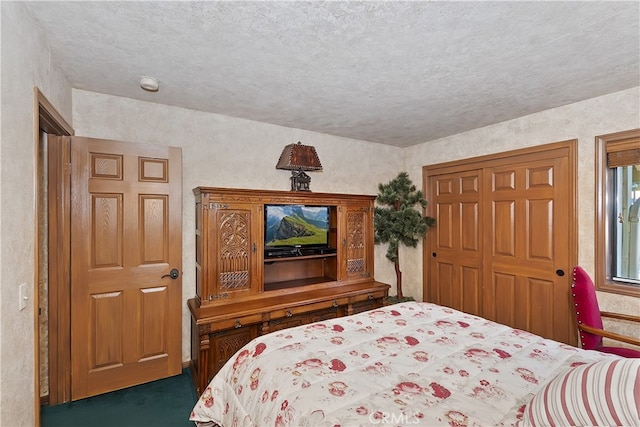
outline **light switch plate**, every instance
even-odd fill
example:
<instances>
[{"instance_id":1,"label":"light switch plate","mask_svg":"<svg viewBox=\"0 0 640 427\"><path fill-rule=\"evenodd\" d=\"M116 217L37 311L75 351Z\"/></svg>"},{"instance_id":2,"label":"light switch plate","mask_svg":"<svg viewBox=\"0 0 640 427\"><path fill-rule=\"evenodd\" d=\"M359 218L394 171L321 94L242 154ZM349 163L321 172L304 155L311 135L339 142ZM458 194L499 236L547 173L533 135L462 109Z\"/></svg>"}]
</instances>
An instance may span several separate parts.
<instances>
[{"instance_id":1,"label":"light switch plate","mask_svg":"<svg viewBox=\"0 0 640 427\"><path fill-rule=\"evenodd\" d=\"M26 287L26 283L22 283L19 287L19 310L22 310L26 308L28 297L26 294L27 290Z\"/></svg>"}]
</instances>

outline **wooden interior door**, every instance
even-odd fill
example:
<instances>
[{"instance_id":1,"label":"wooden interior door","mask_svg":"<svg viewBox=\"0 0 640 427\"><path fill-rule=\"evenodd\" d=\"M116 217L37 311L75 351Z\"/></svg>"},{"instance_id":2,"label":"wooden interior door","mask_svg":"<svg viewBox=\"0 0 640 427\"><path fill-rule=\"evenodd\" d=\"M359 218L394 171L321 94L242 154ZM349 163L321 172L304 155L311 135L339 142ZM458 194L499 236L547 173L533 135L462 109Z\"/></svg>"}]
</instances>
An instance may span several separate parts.
<instances>
[{"instance_id":1,"label":"wooden interior door","mask_svg":"<svg viewBox=\"0 0 640 427\"><path fill-rule=\"evenodd\" d=\"M78 399L178 374L181 370L181 225L182 217L181 194L181 148L83 138L71 137L71 214L71 322L72 400ZM174 279L169 275L173 268L179 273Z\"/></svg>"},{"instance_id":2,"label":"wooden interior door","mask_svg":"<svg viewBox=\"0 0 640 427\"><path fill-rule=\"evenodd\" d=\"M481 315L482 275L481 227L482 217L481 205L482 169L448 173L431 177L428 184L430 205L435 210L436 224L435 229L428 232L432 250L429 259L430 282L438 285L428 287L425 296L429 301L472 314Z\"/></svg>"},{"instance_id":3,"label":"wooden interior door","mask_svg":"<svg viewBox=\"0 0 640 427\"><path fill-rule=\"evenodd\" d=\"M578 342L569 297L572 266L577 263L575 196L575 140L428 167L424 171L425 194L429 197L428 214L436 218L436 229L428 232L424 251L424 299L483 317L548 338L574 345Z\"/></svg>"},{"instance_id":4,"label":"wooden interior door","mask_svg":"<svg viewBox=\"0 0 640 427\"><path fill-rule=\"evenodd\" d=\"M567 237L570 224L568 212L572 211L569 196L568 158L564 157L555 157L536 159L529 155L520 162L486 169L484 194L485 198L484 245L483 311L484 317L555 340L567 343L572 341L574 318L570 311L569 292L571 269Z\"/></svg>"}]
</instances>

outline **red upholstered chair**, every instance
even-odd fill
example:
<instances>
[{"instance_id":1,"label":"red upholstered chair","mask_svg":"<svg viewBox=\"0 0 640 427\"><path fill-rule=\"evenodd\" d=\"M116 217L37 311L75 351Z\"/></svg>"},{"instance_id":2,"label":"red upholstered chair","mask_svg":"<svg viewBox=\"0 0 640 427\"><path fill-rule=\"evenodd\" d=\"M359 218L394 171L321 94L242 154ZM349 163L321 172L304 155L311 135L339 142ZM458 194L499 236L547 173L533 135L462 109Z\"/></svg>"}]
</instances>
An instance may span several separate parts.
<instances>
[{"instance_id":1,"label":"red upholstered chair","mask_svg":"<svg viewBox=\"0 0 640 427\"><path fill-rule=\"evenodd\" d=\"M596 296L594 284L588 274L581 267L576 266L573 271L572 293L582 348L588 350L595 350L618 355L624 357L640 358L640 351L628 348L607 346L602 345L603 337L618 341L640 346L640 339L625 336L603 330L603 324L602 317L612 318L622 320L640 323L640 317L600 311Z\"/></svg>"}]
</instances>

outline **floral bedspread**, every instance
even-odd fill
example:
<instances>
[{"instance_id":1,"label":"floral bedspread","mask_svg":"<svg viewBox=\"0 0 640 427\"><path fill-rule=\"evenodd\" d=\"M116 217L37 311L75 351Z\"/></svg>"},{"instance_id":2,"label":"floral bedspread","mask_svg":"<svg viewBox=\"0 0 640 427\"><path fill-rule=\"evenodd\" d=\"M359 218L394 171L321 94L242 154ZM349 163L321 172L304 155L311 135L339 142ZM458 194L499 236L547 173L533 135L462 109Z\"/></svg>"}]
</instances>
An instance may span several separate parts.
<instances>
[{"instance_id":1,"label":"floral bedspread","mask_svg":"<svg viewBox=\"0 0 640 427\"><path fill-rule=\"evenodd\" d=\"M339 318L275 332L256 338L233 356L206 388L192 411L190 419L200 425L241 426L344 426L381 425L431 426L435 425L468 426L514 425L521 418L525 405L544 383L573 366L614 356L582 350L451 309L428 303L407 302L347 317Z\"/></svg>"}]
</instances>

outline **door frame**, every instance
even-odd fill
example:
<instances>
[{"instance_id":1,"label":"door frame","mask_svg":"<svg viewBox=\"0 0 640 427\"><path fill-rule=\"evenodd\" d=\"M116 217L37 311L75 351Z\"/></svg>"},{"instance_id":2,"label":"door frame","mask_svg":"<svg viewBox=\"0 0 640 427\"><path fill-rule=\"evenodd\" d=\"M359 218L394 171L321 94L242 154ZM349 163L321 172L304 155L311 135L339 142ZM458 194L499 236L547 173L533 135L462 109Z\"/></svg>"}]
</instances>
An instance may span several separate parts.
<instances>
[{"instance_id":1,"label":"door frame","mask_svg":"<svg viewBox=\"0 0 640 427\"><path fill-rule=\"evenodd\" d=\"M39 283L43 278L39 267L40 263L40 249L48 250L48 239L40 239L40 214L44 195L50 194L47 185L42 185L39 178L44 171L44 165L41 159L47 154L40 151L40 128L49 135L69 136L74 134L74 130L37 86L33 89L33 101L34 168L34 198L36 214L34 220L34 282L33 293L34 327L34 397L35 426L40 424L40 407L42 403L40 395L40 305L40 296ZM49 398L53 389L56 399L60 393L57 389L57 385L65 381L54 374L52 382L52 360L56 367L55 372L61 372L60 368L67 368L66 372L70 372L70 347L67 357L60 357L49 350ZM69 343L70 331L58 330L58 328L52 328L49 320L49 342L62 343ZM50 300L48 306L49 314L53 310L58 318L70 318L69 306L57 304L53 307ZM48 283L50 294L52 289L59 295L61 291L70 289L70 281L68 277L62 284L50 279ZM64 267L64 260L58 260L57 268ZM61 243L70 245L70 240ZM50 387L52 383L56 384L55 388ZM67 381L70 385L70 373ZM48 397L43 400L48 401Z\"/></svg>"}]
</instances>

